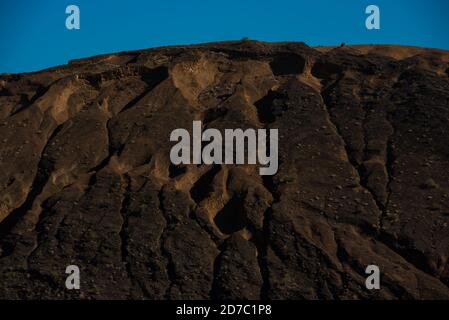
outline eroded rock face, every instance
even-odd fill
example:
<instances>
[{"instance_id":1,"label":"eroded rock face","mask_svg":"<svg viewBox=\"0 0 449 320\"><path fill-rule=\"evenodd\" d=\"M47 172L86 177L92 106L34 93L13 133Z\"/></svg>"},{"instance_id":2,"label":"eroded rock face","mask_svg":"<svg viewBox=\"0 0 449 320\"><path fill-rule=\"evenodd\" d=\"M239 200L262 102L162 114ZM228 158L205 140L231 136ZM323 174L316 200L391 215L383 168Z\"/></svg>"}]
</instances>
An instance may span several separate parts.
<instances>
[{"instance_id":1,"label":"eroded rock face","mask_svg":"<svg viewBox=\"0 0 449 320\"><path fill-rule=\"evenodd\" d=\"M15 299L29 298L242 299L449 299L449 129L449 55L442 51L397 47L350 47L313 49L301 43L272 44L244 41L181 47L162 48L93 57L36 73L0 76L0 298ZM256 165L171 165L169 157L171 131L177 128L191 129L193 120L201 120L206 128L277 128L279 132L279 172L273 176L259 176ZM371 264L379 266L382 276L381 291L365 289L365 267ZM75 264L81 269L81 291L65 290L66 266Z\"/></svg>"}]
</instances>

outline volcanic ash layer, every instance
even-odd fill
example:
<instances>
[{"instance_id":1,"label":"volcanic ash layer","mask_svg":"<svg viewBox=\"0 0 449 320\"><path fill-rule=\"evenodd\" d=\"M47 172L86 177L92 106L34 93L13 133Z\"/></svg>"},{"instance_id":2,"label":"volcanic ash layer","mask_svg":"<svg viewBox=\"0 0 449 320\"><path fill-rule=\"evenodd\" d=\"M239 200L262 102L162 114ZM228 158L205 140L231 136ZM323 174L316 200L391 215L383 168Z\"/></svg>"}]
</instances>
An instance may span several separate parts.
<instances>
[{"instance_id":1,"label":"volcanic ash layer","mask_svg":"<svg viewBox=\"0 0 449 320\"><path fill-rule=\"evenodd\" d=\"M85 299L90 298L143 299L449 299L449 134L449 54L445 51L395 46L352 46L311 48L302 43L263 43L250 40L200 45L161 48L92 57L31 74L0 74L0 299ZM177 128L191 129L193 121L202 121L204 128L279 129L279 170L275 176L259 176L257 165L173 165L170 161L170 133ZM377 265L381 273L381 290L366 290L366 266ZM66 290L67 265L78 265L81 273L81 290Z\"/></svg>"}]
</instances>

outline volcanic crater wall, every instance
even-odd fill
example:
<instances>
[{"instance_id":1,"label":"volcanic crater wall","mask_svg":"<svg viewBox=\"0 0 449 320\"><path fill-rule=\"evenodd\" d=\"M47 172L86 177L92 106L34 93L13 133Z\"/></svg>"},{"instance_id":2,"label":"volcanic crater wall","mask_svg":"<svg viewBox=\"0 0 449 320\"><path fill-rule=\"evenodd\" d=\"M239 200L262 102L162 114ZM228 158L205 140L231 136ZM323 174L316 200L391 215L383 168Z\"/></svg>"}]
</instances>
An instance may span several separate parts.
<instances>
[{"instance_id":1,"label":"volcanic crater wall","mask_svg":"<svg viewBox=\"0 0 449 320\"><path fill-rule=\"evenodd\" d=\"M67 65L27 74L0 74L0 298L5 299L261 299L449 299L449 148L448 139L449 117L449 55L444 51L401 47L382 50L382 46L345 46L333 48L311 48L302 43L264 43L250 40L183 47L170 47L112 54L74 61ZM279 170L275 176L259 176L257 165L173 165L170 161L170 131L179 128L191 129L193 120L201 120L204 128L271 128L279 130ZM374 263L382 273L382 289L369 291L365 287L365 267ZM73 264L81 269L81 290L67 290L64 285L66 266Z\"/></svg>"}]
</instances>

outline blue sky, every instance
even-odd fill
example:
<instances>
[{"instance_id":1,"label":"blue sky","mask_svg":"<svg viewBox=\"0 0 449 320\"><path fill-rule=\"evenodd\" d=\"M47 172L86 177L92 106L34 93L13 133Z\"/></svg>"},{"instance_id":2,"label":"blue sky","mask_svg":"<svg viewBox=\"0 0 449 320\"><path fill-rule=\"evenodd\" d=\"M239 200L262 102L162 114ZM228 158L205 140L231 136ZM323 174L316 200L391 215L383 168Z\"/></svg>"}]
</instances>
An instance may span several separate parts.
<instances>
[{"instance_id":1,"label":"blue sky","mask_svg":"<svg viewBox=\"0 0 449 320\"><path fill-rule=\"evenodd\" d=\"M69 60L105 53L170 45L241 39L243 37L266 41L303 41L310 45L337 45L343 42L350 44L379 43L411 45L449 49L449 0L443 0L274 0L228 0L224 1L204 0L128 0L124 1L100 0L0 0L0 73L11 73L33 71L65 63ZM81 30L70 30L65 29L65 7L71 4L79 5L81 13ZM372 3L380 7L381 14L381 30L366 30L365 25L365 8Z\"/></svg>"}]
</instances>

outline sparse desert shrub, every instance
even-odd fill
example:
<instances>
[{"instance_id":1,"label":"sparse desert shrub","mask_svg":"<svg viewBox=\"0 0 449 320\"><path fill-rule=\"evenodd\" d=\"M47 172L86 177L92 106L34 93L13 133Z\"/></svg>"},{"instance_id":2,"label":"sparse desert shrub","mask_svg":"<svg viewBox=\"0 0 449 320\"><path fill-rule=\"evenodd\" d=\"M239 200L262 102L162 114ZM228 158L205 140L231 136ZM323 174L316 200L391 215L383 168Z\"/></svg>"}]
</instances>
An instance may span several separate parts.
<instances>
[{"instance_id":1,"label":"sparse desert shrub","mask_svg":"<svg viewBox=\"0 0 449 320\"><path fill-rule=\"evenodd\" d=\"M438 187L438 184L431 178L426 179L420 186L423 189L434 189Z\"/></svg>"}]
</instances>

